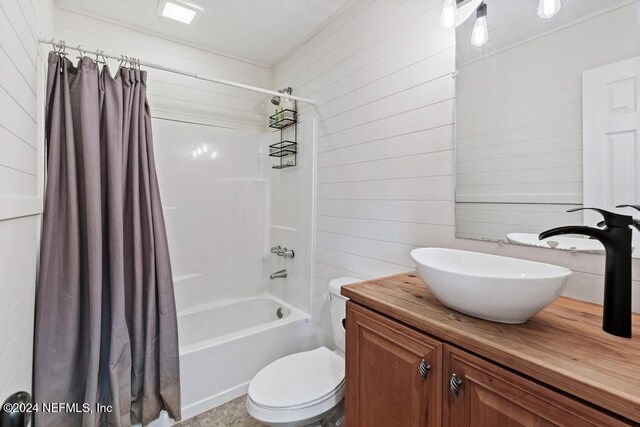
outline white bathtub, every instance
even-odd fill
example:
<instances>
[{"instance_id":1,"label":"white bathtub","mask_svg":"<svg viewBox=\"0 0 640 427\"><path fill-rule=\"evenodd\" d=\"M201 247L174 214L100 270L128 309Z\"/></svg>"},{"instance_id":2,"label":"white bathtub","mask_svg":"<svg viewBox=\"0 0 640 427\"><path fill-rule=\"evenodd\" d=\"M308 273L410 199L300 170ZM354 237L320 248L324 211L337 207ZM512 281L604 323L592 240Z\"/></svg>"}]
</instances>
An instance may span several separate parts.
<instances>
[{"instance_id":1,"label":"white bathtub","mask_svg":"<svg viewBox=\"0 0 640 427\"><path fill-rule=\"evenodd\" d=\"M186 419L227 402L246 393L250 381L257 372L271 362L286 355L310 349L312 328L309 315L270 295L264 295L259 297L220 301L178 313L182 407L182 418ZM284 315L280 320L275 312L281 307Z\"/></svg>"}]
</instances>

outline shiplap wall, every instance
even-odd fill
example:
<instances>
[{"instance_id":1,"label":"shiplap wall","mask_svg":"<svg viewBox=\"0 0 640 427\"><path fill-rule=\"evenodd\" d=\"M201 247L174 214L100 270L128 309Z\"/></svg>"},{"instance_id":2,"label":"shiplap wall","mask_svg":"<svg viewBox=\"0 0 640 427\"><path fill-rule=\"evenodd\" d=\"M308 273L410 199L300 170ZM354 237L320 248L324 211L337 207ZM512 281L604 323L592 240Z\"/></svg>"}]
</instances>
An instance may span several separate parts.
<instances>
[{"instance_id":1,"label":"shiplap wall","mask_svg":"<svg viewBox=\"0 0 640 427\"><path fill-rule=\"evenodd\" d=\"M463 238L480 239L487 238L495 241L506 240L509 233L529 233L538 234L545 230L562 225L575 224L581 224L583 220L583 212L568 213L567 210L577 206L558 204L530 204L484 203L458 203L456 205L456 236Z\"/></svg>"},{"instance_id":2,"label":"shiplap wall","mask_svg":"<svg viewBox=\"0 0 640 427\"><path fill-rule=\"evenodd\" d=\"M69 44L80 45L87 49L101 49L109 53L126 55L140 58L144 61L203 75L236 81L265 88L270 85L271 70L267 67L239 59L192 47L69 10L57 8L55 36ZM237 129L265 130L265 100L266 95L195 79L154 69L144 68L148 73L148 97L153 117ZM112 73L116 73L118 61L108 60ZM69 58L75 61L77 54L73 51ZM168 22L167 25L181 25Z\"/></svg>"},{"instance_id":3,"label":"shiplap wall","mask_svg":"<svg viewBox=\"0 0 640 427\"><path fill-rule=\"evenodd\" d=\"M370 278L411 270L414 266L409 253L414 248L422 246L452 247L531 259L565 265L574 270L566 295L602 302L603 257L583 254L578 256L553 251L456 239L454 221L454 99L455 81L451 78L455 67L454 32L440 27L441 0L356 0L345 7L308 41L273 67L274 86L291 85L298 95L314 98L319 102L317 108L303 107L302 117L314 115L318 116L316 208L316 239L314 311L317 343L332 346L330 318L326 296L328 280L345 275ZM640 311L640 286L635 282L634 307ZM640 277L640 263L634 264L635 278Z\"/></svg>"},{"instance_id":4,"label":"shiplap wall","mask_svg":"<svg viewBox=\"0 0 640 427\"><path fill-rule=\"evenodd\" d=\"M0 402L10 394L20 390L31 391L32 350L36 265L38 245L42 187L42 135L43 113L41 108L43 85L41 70L46 59L37 42L37 37L50 37L53 29L53 0L0 0L0 343Z\"/></svg>"},{"instance_id":5,"label":"shiplap wall","mask_svg":"<svg viewBox=\"0 0 640 427\"><path fill-rule=\"evenodd\" d=\"M486 237L504 239L509 232L527 232L538 233L551 226L582 222L582 216L564 212L569 208L582 204L582 72L604 65L640 55L640 33L638 28L639 1L588 18L484 58L458 67L456 107L457 193L457 235L471 238ZM532 203L554 203L545 207L530 205ZM544 215L536 214L543 209Z\"/></svg>"},{"instance_id":6,"label":"shiplap wall","mask_svg":"<svg viewBox=\"0 0 640 427\"><path fill-rule=\"evenodd\" d=\"M331 328L326 294L329 280L338 276L375 277L409 270L412 265L408 252L431 234L446 240L452 233L454 201L453 154L452 150L454 85L451 76L454 66L454 37L452 32L441 30L439 24L441 2L436 0L358 0L342 10L312 38L273 68L275 86L291 85L297 94L316 99L319 106L315 109L303 107L303 116L318 115L317 151L315 299L316 339L331 346Z\"/></svg>"}]
</instances>

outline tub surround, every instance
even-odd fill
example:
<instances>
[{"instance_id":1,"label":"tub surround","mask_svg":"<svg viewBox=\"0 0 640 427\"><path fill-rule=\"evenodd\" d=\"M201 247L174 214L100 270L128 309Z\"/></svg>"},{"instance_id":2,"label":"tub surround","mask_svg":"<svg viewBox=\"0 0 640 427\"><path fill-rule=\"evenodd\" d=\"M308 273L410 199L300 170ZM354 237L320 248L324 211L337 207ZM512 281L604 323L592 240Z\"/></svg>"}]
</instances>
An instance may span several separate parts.
<instances>
[{"instance_id":1,"label":"tub surround","mask_svg":"<svg viewBox=\"0 0 640 427\"><path fill-rule=\"evenodd\" d=\"M357 402L358 396L350 396L349 381L356 373L349 359L356 352L352 350L366 339L356 331L350 335L350 331L366 324L365 318L379 317L373 324L393 323L392 331L407 330L403 337L418 334L428 341L439 343L438 349L424 356L430 365L431 381L442 381L443 387L437 389L447 394L431 397L443 400L443 420L449 420L447 410L455 408L457 400L451 396L451 372L441 370L456 366L463 371L474 361L476 379L493 368L501 374L492 377L491 393L500 384L516 385L523 393L515 393L507 398L520 399L530 391L539 405L546 395L553 401L560 400L561 410L549 416L579 416L591 422L617 422L619 417L623 424L629 420L640 423L640 315L633 314L633 338L626 339L610 335L601 330L602 306L562 297L522 325L499 324L464 315L447 308L438 302L422 280L413 274L401 274L342 287L342 294L350 299L347 317L347 393L346 410L348 422L351 401ZM475 380L469 377L469 387L473 387ZM416 373L421 361L417 358L415 367ZM440 418L439 404L436 419ZM471 368L467 368L467 375L471 375ZM468 399L474 398L469 391Z\"/></svg>"}]
</instances>

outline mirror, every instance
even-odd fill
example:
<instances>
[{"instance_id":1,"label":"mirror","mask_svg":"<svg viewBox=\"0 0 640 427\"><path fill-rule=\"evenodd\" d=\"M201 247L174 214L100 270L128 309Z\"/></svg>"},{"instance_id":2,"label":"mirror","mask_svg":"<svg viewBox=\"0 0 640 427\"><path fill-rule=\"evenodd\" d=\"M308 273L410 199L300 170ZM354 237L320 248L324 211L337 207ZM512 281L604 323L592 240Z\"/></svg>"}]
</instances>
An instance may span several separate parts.
<instances>
[{"instance_id":1,"label":"mirror","mask_svg":"<svg viewBox=\"0 0 640 427\"><path fill-rule=\"evenodd\" d=\"M640 0L458 0L456 40L456 235L461 238L478 239L584 252L605 253L600 242L580 236L559 237L540 242L537 237L540 232L557 226L577 224L595 226L603 219L595 212L566 213L568 209L585 206L598 207L640 218L640 212L629 209L615 209L619 204L640 204L640 105ZM634 256L640 257L639 233L634 230Z\"/></svg>"}]
</instances>

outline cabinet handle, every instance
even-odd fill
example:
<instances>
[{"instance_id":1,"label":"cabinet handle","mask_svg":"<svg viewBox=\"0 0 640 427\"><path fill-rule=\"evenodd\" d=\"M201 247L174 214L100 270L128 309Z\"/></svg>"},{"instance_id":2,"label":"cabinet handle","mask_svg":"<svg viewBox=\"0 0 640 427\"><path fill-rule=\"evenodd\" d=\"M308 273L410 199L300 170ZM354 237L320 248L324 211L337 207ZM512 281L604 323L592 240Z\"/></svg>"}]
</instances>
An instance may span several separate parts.
<instances>
[{"instance_id":1,"label":"cabinet handle","mask_svg":"<svg viewBox=\"0 0 640 427\"><path fill-rule=\"evenodd\" d=\"M423 380L426 380L431 367L424 359L422 359L419 368L419 373Z\"/></svg>"},{"instance_id":2,"label":"cabinet handle","mask_svg":"<svg viewBox=\"0 0 640 427\"><path fill-rule=\"evenodd\" d=\"M463 381L454 373L452 373L450 379L450 388L454 397L458 397L460 390L463 385Z\"/></svg>"}]
</instances>

